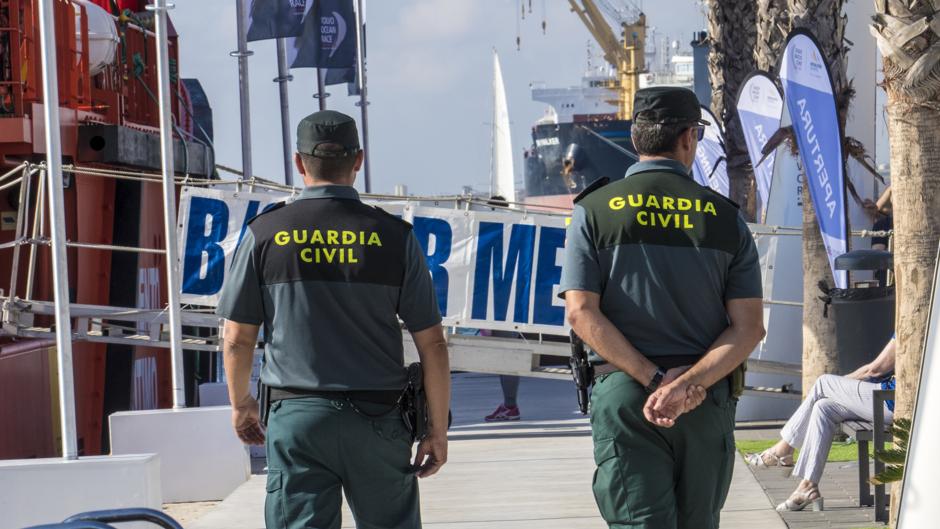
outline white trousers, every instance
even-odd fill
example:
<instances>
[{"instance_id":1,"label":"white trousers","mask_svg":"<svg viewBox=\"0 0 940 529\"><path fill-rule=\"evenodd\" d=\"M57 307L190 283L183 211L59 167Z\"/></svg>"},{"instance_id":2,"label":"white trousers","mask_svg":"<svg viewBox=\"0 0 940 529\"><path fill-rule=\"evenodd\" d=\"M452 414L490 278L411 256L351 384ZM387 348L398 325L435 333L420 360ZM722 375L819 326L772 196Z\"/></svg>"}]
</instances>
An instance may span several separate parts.
<instances>
[{"instance_id":1,"label":"white trousers","mask_svg":"<svg viewBox=\"0 0 940 529\"><path fill-rule=\"evenodd\" d=\"M873 420L873 391L881 388L880 384L860 381L841 376L826 374L818 378L809 394L781 431L781 438L791 446L802 450L793 470L793 474L818 485L822 475L834 436L841 423L847 420ZM885 407L885 421L890 422L893 416L892 412Z\"/></svg>"}]
</instances>

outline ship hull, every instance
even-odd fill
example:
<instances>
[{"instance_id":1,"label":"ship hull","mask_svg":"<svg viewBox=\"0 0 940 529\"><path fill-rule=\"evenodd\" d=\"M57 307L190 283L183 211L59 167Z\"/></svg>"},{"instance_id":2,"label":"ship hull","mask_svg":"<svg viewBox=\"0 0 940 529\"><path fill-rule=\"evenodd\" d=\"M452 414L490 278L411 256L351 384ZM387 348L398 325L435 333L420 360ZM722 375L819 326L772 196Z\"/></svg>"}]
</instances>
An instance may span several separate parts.
<instances>
[{"instance_id":1,"label":"ship hull","mask_svg":"<svg viewBox=\"0 0 940 529\"><path fill-rule=\"evenodd\" d=\"M630 134L630 121L610 119L593 121L589 120L564 123L535 125L532 130L533 145L526 154L525 169L526 203L555 207L571 207L573 198L592 182L604 176L613 180L623 178L630 165L636 161ZM571 167L566 174L566 157Z\"/></svg>"}]
</instances>

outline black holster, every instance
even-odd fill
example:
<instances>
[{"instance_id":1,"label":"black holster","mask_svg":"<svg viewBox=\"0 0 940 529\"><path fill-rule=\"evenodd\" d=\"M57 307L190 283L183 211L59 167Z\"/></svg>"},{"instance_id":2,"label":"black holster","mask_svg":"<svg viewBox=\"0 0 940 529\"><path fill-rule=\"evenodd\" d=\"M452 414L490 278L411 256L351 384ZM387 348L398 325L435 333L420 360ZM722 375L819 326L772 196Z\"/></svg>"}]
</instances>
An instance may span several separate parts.
<instances>
[{"instance_id":1,"label":"black holster","mask_svg":"<svg viewBox=\"0 0 940 529\"><path fill-rule=\"evenodd\" d=\"M594 376L594 369L589 361L584 343L574 331L570 331L571 347L571 355L569 363L574 381L576 386L579 409L582 414L587 414L589 406L589 396L588 391L593 382Z\"/></svg>"},{"instance_id":2,"label":"black holster","mask_svg":"<svg viewBox=\"0 0 940 529\"><path fill-rule=\"evenodd\" d=\"M404 422L412 437L412 441L419 441L426 437L429 427L429 415L426 394L423 383L423 369L419 361L407 366L407 382L399 401L399 408Z\"/></svg>"},{"instance_id":3,"label":"black holster","mask_svg":"<svg viewBox=\"0 0 940 529\"><path fill-rule=\"evenodd\" d=\"M413 442L419 442L428 436L430 428L430 419L428 402L423 379L423 367L420 362L414 362L407 367L407 384L404 389L398 404L404 424L411 434ZM452 416L449 411L447 428L451 426Z\"/></svg>"},{"instance_id":4,"label":"black holster","mask_svg":"<svg viewBox=\"0 0 940 529\"><path fill-rule=\"evenodd\" d=\"M259 377L258 384L259 417L262 426L267 427L269 413L271 406L271 401L270 397L271 395L270 388L263 384Z\"/></svg>"}]
</instances>

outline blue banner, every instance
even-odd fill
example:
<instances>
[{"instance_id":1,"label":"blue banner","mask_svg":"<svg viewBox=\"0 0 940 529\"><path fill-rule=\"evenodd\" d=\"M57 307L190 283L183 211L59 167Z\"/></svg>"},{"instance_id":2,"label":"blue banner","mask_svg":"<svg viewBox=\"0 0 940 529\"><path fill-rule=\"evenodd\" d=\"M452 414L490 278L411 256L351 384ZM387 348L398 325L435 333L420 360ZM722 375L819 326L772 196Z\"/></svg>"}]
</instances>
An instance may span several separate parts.
<instances>
[{"instance_id":1,"label":"blue banner","mask_svg":"<svg viewBox=\"0 0 940 529\"><path fill-rule=\"evenodd\" d=\"M355 13L352 0L309 0L308 11L303 21L302 35L287 41L288 61L291 68L351 68L356 64L357 56Z\"/></svg>"},{"instance_id":2,"label":"blue banner","mask_svg":"<svg viewBox=\"0 0 940 529\"><path fill-rule=\"evenodd\" d=\"M304 16L308 9L307 3L315 0L252 0L248 14L248 21L247 40L252 41L300 36L302 32Z\"/></svg>"},{"instance_id":3,"label":"blue banner","mask_svg":"<svg viewBox=\"0 0 940 529\"><path fill-rule=\"evenodd\" d=\"M693 175L696 181L702 185L710 188L726 197L730 195L730 186L727 171L727 161L723 133L717 119L707 107L701 107L702 117L711 124L705 128L704 137L698 144L693 165Z\"/></svg>"},{"instance_id":4,"label":"blue banner","mask_svg":"<svg viewBox=\"0 0 940 529\"><path fill-rule=\"evenodd\" d=\"M803 166L820 229L829 259L836 286L845 289L848 281L847 272L835 270L834 259L847 251L847 226L842 138L829 70L815 39L807 32L799 30L790 33L784 53L780 75Z\"/></svg>"},{"instance_id":5,"label":"blue banner","mask_svg":"<svg viewBox=\"0 0 940 529\"><path fill-rule=\"evenodd\" d=\"M737 112L742 128L750 160L752 165L757 186L758 209L756 218L761 222L765 222L773 176L776 154L772 151L765 159L762 152L770 137L779 129L782 117L783 105L783 97L773 79L765 72L754 72L744 82L737 96Z\"/></svg>"}]
</instances>

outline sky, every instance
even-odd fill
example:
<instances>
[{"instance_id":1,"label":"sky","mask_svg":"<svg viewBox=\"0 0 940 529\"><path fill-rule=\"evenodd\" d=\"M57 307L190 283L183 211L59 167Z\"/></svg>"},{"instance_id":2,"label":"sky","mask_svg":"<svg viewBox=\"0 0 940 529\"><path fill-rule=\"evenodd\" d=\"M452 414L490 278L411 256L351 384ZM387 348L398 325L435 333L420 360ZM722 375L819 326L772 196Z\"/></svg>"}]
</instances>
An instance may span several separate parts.
<instances>
[{"instance_id":1,"label":"sky","mask_svg":"<svg viewBox=\"0 0 940 529\"><path fill-rule=\"evenodd\" d=\"M401 183L414 195L457 194L467 185L481 192L487 191L490 175L492 97L492 49L499 53L507 93L517 182L522 179L522 152L531 145L530 126L545 113L545 104L530 101L530 84L539 82L551 87L577 86L587 66L588 42L594 40L564 0L532 0L532 13L519 21L520 3L528 10L529 0L370 0L367 6L369 133L373 192L391 192ZM237 47L235 0L176 0L170 15L179 35L181 75L201 80L213 110L216 157L219 164L241 169L240 123L237 60L228 54ZM274 40L248 43L254 54L249 60L253 174L276 182L284 182L280 113ZM681 42L685 49L695 32L705 29L705 18L697 0L641 1L648 25ZM317 110L315 70L297 69L289 86L292 136L299 120ZM345 84L329 87L328 107L359 118L358 97L347 97ZM541 34L544 9L548 32ZM516 47L517 30L521 40L521 50Z\"/></svg>"}]
</instances>

